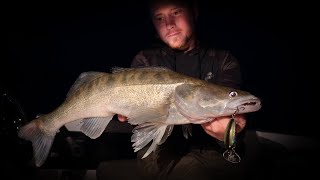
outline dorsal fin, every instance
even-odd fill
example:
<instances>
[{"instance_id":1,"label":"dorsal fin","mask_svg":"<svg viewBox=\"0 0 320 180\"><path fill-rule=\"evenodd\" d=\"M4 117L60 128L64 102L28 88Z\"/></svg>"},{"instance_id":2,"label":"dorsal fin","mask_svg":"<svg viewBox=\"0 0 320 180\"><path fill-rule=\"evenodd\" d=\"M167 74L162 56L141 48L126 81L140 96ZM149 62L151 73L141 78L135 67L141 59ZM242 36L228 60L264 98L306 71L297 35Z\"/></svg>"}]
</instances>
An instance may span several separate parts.
<instances>
[{"instance_id":1,"label":"dorsal fin","mask_svg":"<svg viewBox=\"0 0 320 180\"><path fill-rule=\"evenodd\" d=\"M69 90L67 94L67 98L73 95L79 88L82 84L85 84L90 82L99 77L103 76L106 73L101 72L89 71L90 72L85 72L81 73Z\"/></svg>"},{"instance_id":2,"label":"dorsal fin","mask_svg":"<svg viewBox=\"0 0 320 180\"><path fill-rule=\"evenodd\" d=\"M132 70L132 68L128 68L118 67L112 67L110 71L112 73L117 73L127 71Z\"/></svg>"},{"instance_id":3,"label":"dorsal fin","mask_svg":"<svg viewBox=\"0 0 320 180\"><path fill-rule=\"evenodd\" d=\"M140 67L143 68L144 70L148 70L159 71L157 72L161 71L159 72L164 71L173 71L167 67L161 66L146 66L144 67Z\"/></svg>"},{"instance_id":4,"label":"dorsal fin","mask_svg":"<svg viewBox=\"0 0 320 180\"><path fill-rule=\"evenodd\" d=\"M155 71L159 72L166 71L172 71L172 70L166 67L158 66L142 66L140 67L130 68L114 67L111 68L111 73L118 73L128 71L134 70L138 69L146 71Z\"/></svg>"}]
</instances>

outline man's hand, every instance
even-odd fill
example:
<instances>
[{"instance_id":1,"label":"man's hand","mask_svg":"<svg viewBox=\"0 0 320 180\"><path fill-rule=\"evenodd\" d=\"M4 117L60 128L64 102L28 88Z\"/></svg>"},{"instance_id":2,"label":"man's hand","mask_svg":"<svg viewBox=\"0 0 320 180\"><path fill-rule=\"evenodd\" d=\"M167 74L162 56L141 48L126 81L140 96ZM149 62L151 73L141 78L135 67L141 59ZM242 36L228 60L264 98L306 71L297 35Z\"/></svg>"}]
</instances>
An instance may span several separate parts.
<instances>
[{"instance_id":1,"label":"man's hand","mask_svg":"<svg viewBox=\"0 0 320 180\"><path fill-rule=\"evenodd\" d=\"M224 135L226 127L231 117L229 116L227 117L220 117L216 118L212 121L205 123L201 124L202 128L204 129L207 134L221 141L225 140L224 139ZM236 114L234 118L236 122L236 132L238 133L243 130L246 125L246 120L244 115L242 114L238 114L237 116Z\"/></svg>"},{"instance_id":2,"label":"man's hand","mask_svg":"<svg viewBox=\"0 0 320 180\"><path fill-rule=\"evenodd\" d=\"M122 115L118 115L120 114L116 115L118 116L118 120L121 122L123 122L127 121L127 117Z\"/></svg>"}]
</instances>

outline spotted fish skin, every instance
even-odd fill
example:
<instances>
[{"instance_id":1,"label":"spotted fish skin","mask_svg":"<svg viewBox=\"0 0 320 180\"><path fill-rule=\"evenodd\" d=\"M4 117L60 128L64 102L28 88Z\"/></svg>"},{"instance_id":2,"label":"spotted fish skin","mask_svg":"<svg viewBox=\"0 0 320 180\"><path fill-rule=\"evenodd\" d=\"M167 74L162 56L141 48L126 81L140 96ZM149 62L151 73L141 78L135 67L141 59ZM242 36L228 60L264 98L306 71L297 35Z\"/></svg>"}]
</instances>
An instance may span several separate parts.
<instances>
[{"instance_id":1,"label":"spotted fish skin","mask_svg":"<svg viewBox=\"0 0 320 180\"><path fill-rule=\"evenodd\" d=\"M191 123L195 124L199 124L213 120L215 117L231 115L236 111L239 113L245 113L257 111L261 108L261 103L259 99L248 92L217 85L201 80L183 75L162 67L145 67L141 68L119 68L113 69L112 73L98 72L85 72L80 75L70 89L64 102L54 110L33 120L19 130L19 137L32 141L35 163L39 167L45 162L57 131L63 126L69 127L68 125L78 126L81 132L93 139L97 138L101 135L112 118L116 114L120 114L128 117L128 122L133 125L137 125L133 130L133 134L131 138L134 150L138 151L153 140L153 142L143 157L147 156L156 149L157 145L162 144L171 133L174 125L179 124L186 125Z\"/></svg>"}]
</instances>

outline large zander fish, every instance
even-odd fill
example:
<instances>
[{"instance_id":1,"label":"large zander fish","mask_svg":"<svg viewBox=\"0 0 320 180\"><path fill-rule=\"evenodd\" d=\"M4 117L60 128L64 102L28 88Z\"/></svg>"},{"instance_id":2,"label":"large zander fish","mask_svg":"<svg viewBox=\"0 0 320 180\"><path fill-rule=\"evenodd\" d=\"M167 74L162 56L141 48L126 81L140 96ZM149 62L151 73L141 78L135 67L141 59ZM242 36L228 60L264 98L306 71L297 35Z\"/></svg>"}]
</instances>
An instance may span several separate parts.
<instances>
[{"instance_id":1,"label":"large zander fish","mask_svg":"<svg viewBox=\"0 0 320 180\"><path fill-rule=\"evenodd\" d=\"M108 124L115 114L120 114L128 117L128 122L133 125L137 125L133 130L132 141L135 152L141 149L146 145L153 140L151 145L143 157L147 156L156 149L157 145L163 143L170 134L174 126L178 124L184 125L192 123L199 124L211 121L216 117L231 115L235 113L245 113L257 111L261 108L261 103L259 99L248 92L220 86L174 72L165 68L157 67L146 67L142 68L119 68L111 73L97 72L86 72L81 74L70 89L64 102L58 107L50 113L41 116L33 120L24 126L20 128L19 136L32 142L34 158L37 166L41 166L45 162L50 150L56 134L61 127L69 123L78 123L81 131L92 139L98 138L103 132Z\"/></svg>"}]
</instances>

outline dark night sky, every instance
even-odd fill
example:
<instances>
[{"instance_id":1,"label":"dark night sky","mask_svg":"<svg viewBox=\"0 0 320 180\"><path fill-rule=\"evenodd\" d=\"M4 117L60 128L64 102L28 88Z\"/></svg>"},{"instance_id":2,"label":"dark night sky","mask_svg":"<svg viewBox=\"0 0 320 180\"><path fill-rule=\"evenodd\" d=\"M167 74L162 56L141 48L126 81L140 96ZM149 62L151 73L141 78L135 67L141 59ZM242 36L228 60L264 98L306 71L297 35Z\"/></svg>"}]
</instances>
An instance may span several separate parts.
<instances>
[{"instance_id":1,"label":"dark night sky","mask_svg":"<svg viewBox=\"0 0 320 180\"><path fill-rule=\"evenodd\" d=\"M113 66L129 67L131 60L140 49L146 47L152 42L153 32L152 27L141 3L137 4L125 2L111 3L107 4L81 3L76 4L36 4L12 4L8 5L5 24L8 52L1 65L1 83L21 104L30 120L38 113L45 113L50 111L62 102L69 88L80 73L86 71L109 71ZM239 60L243 68L244 82L245 89L262 98L263 102L263 107L260 111L253 114L248 126L263 130L294 134L313 135L314 132L310 131L310 123L302 123L297 116L306 114L308 107L303 106L303 100L300 95L308 93L301 85L301 74L305 72L297 70L302 64L298 60L303 58L305 48L309 15L301 15L299 5L261 4L252 4L252 8L245 4L218 3L214 4L200 1L199 32L202 39L207 41L215 47L230 50ZM300 11L295 11L299 7Z\"/></svg>"}]
</instances>

